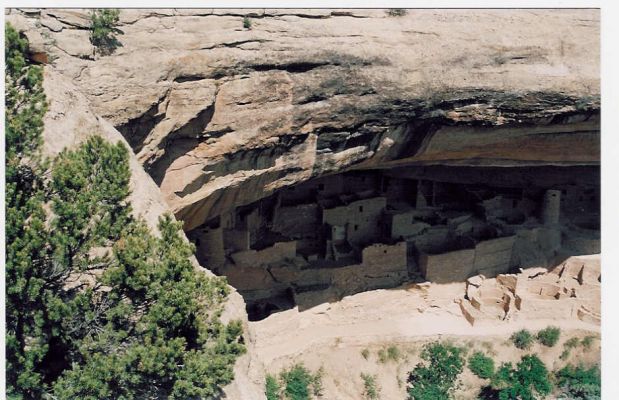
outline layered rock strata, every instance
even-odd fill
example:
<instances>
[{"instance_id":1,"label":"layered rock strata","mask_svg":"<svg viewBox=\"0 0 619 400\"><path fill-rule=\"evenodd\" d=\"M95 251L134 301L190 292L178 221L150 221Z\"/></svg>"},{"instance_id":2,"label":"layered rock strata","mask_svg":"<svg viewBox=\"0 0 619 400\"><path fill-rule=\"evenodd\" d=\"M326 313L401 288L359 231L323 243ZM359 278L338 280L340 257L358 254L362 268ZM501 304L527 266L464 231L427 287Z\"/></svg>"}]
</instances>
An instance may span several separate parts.
<instances>
[{"instance_id":1,"label":"layered rock strata","mask_svg":"<svg viewBox=\"0 0 619 400\"><path fill-rule=\"evenodd\" d=\"M272 194L276 190L324 174L369 166L446 164L496 166L515 165L595 165L599 163L599 11L591 10L414 10L402 17L389 17L384 10L121 10L121 46L111 56L95 57L88 38L88 15L86 10L49 10L12 10L7 19L20 22L46 46L56 71L70 79L91 102L95 113L112 123L128 140L143 165L159 185L171 209L189 230L224 212ZM253 21L251 30L244 29L241 21L245 15Z\"/></svg>"}]
</instances>

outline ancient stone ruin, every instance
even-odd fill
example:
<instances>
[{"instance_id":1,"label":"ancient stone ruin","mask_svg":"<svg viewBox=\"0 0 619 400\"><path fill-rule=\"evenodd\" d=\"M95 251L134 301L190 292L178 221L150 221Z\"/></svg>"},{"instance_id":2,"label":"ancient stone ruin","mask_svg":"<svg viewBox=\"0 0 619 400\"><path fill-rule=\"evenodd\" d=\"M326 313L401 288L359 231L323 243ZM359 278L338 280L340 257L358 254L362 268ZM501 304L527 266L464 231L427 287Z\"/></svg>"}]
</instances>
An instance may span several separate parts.
<instances>
[{"instance_id":1,"label":"ancient stone ruin","mask_svg":"<svg viewBox=\"0 0 619 400\"><path fill-rule=\"evenodd\" d=\"M520 313L534 315L539 319L560 320L576 319L593 324L601 324L601 293L600 289L601 275L599 255L571 257L549 272L544 268L531 268L516 274L500 274L494 279L486 279L482 274L468 279L465 299L460 302L462 312L466 319L473 325L488 323L496 323L496 319L517 319Z\"/></svg>"},{"instance_id":2,"label":"ancient stone ruin","mask_svg":"<svg viewBox=\"0 0 619 400\"><path fill-rule=\"evenodd\" d=\"M224 276L244 296L251 319L261 319L276 311L296 306L303 309L365 290L396 287L406 282L426 280L437 283L459 282L478 274L488 278L529 267L551 267L559 260L574 254L599 253L599 187L596 180L597 169L583 167L563 168L508 168L493 175L489 169L460 168L449 177L441 167L359 170L325 176L283 189L260 201L237 207L188 232L188 237L196 244L198 261ZM501 309L506 308L501 290L484 286L480 291L484 296L472 298L474 306L497 300Z\"/></svg>"}]
</instances>

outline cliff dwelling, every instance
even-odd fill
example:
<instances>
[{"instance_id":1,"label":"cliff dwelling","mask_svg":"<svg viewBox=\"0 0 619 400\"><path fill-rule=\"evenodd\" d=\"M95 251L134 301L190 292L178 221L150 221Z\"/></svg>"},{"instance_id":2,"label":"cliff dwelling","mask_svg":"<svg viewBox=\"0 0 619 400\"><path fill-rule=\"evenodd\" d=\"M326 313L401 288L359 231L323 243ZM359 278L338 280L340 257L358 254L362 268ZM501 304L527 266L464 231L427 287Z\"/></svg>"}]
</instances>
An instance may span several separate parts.
<instances>
[{"instance_id":1,"label":"cliff dwelling","mask_svg":"<svg viewBox=\"0 0 619 400\"><path fill-rule=\"evenodd\" d=\"M550 267L572 255L600 253L599 219L600 199L599 168L588 166L490 167L408 166L382 169L355 170L324 176L284 188L256 202L236 207L187 232L189 239L196 244L198 261L226 279L244 296L250 320L260 320L275 312L297 306L302 310L326 302L336 301L347 295L379 288L393 288L409 282L447 283L466 280L476 274L489 278L531 267Z\"/></svg>"},{"instance_id":2,"label":"cliff dwelling","mask_svg":"<svg viewBox=\"0 0 619 400\"><path fill-rule=\"evenodd\" d=\"M263 10L254 30L238 29L243 15L229 10L204 16L180 8L164 18L139 11L122 11L123 45L113 56L90 59L93 52L87 36L79 48L66 33L82 34L80 13L54 11L43 20L71 21L65 29L35 36L37 26L27 13L12 15L42 47L47 36L61 44L51 48L63 67L46 78L52 88L65 90L56 97L81 91L93 113L110 125L97 131L119 130L135 154L135 167L161 199L159 204L134 187L135 209L154 215L168 211L181 221L202 266L225 278L243 297L251 321L294 307L303 310L357 293L429 281L440 285L482 275L488 279L529 267L553 268L571 256L600 253L600 131L599 72L595 63L600 54L588 38L598 37L597 24L582 24L580 12L551 17L527 13L508 21L502 11L487 11L476 35L491 41L481 47L461 21L469 17L466 11L435 14L432 10L417 10L397 25L380 10L355 10L356 17L326 10L313 10L320 18L283 10ZM169 44L168 20L188 40ZM502 291L488 283L480 290L503 301ZM561 35L561 47L546 40L561 31L575 32L568 37ZM321 32L315 40L297 41L309 32ZM121 86L100 78L112 74ZM539 27L559 25L540 35ZM59 142L52 149L58 151L68 143Z\"/></svg>"}]
</instances>

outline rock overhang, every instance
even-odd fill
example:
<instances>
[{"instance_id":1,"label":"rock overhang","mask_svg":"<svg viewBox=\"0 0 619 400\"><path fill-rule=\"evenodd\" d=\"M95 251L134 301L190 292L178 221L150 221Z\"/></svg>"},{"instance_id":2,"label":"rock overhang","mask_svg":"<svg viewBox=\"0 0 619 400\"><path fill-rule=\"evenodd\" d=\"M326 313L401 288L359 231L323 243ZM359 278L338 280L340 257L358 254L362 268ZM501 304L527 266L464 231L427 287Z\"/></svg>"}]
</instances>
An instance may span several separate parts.
<instances>
[{"instance_id":1,"label":"rock overhang","mask_svg":"<svg viewBox=\"0 0 619 400\"><path fill-rule=\"evenodd\" d=\"M111 56L93 58L86 35L88 10L12 10L7 17L42 37L53 60L53 68L70 79L91 102L93 110L116 126L132 145L141 162L158 183L172 211L191 229L225 210L230 205L243 205L270 195L273 191L323 175L351 169L433 165L519 166L526 165L599 165L599 10L412 10L404 17L392 18L381 10L156 10L121 10L122 46ZM241 28L244 15L255 20L251 30Z\"/></svg>"}]
</instances>

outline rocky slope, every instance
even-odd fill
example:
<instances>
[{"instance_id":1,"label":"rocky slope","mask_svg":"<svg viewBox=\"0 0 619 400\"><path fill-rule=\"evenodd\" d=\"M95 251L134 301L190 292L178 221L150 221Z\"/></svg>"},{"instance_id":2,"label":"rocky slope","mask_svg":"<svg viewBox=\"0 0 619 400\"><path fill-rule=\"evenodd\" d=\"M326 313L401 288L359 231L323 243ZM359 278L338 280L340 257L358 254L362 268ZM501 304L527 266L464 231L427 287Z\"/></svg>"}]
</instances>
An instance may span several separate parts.
<instances>
[{"instance_id":1,"label":"rocky slope","mask_svg":"<svg viewBox=\"0 0 619 400\"><path fill-rule=\"evenodd\" d=\"M123 10L120 15L123 45L111 56L95 57L88 38L88 13L83 10L12 10L9 19L20 20L48 51L54 69L72 81L91 103L95 113L110 122L126 137L144 166L158 184L171 208L190 230L231 207L256 201L275 190L313 177L350 168L381 167L396 164L520 165L539 164L565 165L599 164L599 13L595 10L413 10L403 17L389 17L384 10L158 10ZM243 29L242 19L246 14L253 21L251 30Z\"/></svg>"}]
</instances>

